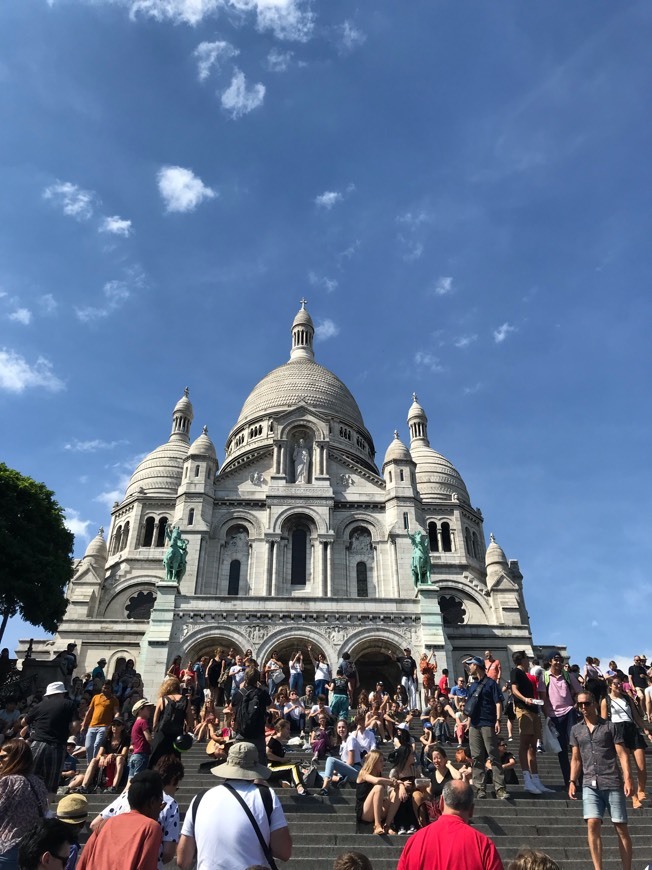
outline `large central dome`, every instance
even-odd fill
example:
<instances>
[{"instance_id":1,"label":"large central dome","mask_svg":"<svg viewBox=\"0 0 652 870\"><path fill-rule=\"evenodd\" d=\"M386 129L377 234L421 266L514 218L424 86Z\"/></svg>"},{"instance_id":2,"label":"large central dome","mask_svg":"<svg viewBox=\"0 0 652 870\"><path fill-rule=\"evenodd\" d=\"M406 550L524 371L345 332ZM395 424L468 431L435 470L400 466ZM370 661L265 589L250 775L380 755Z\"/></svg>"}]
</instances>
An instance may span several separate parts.
<instances>
[{"instance_id":1,"label":"large central dome","mask_svg":"<svg viewBox=\"0 0 652 870\"><path fill-rule=\"evenodd\" d=\"M244 403L236 425L246 421L252 421L260 415L271 414L296 407L303 404L330 417L335 417L344 421L364 428L363 418L357 403L345 384L330 371L309 358L295 358L269 372L254 388Z\"/></svg>"}]
</instances>

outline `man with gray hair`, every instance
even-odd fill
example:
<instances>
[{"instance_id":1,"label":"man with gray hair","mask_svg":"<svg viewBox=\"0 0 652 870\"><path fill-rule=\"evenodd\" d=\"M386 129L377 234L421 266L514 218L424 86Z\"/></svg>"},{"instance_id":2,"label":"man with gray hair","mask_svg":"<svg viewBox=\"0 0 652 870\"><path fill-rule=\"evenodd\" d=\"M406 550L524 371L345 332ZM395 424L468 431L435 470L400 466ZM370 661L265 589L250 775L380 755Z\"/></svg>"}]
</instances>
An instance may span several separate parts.
<instances>
[{"instance_id":1,"label":"man with gray hair","mask_svg":"<svg viewBox=\"0 0 652 870\"><path fill-rule=\"evenodd\" d=\"M471 827L469 823L473 815L474 795L472 787L462 780L453 780L446 783L443 790L444 811L437 823L426 826L408 839L398 863L397 870L444 870L453 866L457 870L503 870L504 865L493 842L485 835Z\"/></svg>"}]
</instances>

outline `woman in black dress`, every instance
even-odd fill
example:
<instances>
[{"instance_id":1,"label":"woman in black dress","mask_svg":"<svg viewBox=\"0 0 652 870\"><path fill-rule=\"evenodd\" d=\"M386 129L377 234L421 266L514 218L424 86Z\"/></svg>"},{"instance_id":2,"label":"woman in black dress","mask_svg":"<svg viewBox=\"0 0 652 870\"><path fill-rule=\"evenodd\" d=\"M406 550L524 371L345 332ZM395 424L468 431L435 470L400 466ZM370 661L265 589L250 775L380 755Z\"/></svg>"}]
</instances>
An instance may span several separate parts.
<instances>
[{"instance_id":1,"label":"woman in black dress","mask_svg":"<svg viewBox=\"0 0 652 870\"><path fill-rule=\"evenodd\" d=\"M397 779L382 776L384 761L382 753L374 749L369 752L357 777L356 790L356 820L364 822L374 822L374 834L395 834L392 824L400 802L398 790L399 783ZM386 797L387 787L391 787L390 797Z\"/></svg>"}]
</instances>

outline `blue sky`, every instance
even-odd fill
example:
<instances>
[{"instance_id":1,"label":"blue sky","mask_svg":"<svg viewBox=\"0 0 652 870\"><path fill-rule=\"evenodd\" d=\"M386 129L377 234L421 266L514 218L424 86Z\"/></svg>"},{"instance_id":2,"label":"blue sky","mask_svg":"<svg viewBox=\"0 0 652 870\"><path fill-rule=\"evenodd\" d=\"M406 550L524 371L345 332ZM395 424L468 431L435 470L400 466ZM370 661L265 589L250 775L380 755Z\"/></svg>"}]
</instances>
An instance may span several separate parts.
<instances>
[{"instance_id":1,"label":"blue sky","mask_svg":"<svg viewBox=\"0 0 652 870\"><path fill-rule=\"evenodd\" d=\"M140 457L168 438L171 409L188 383L195 409L195 436L206 422L219 454L251 387L289 354L289 326L303 294L318 327L317 359L342 377L357 398L381 459L395 426L407 440L406 416L414 389L428 414L430 442L456 465L507 556L519 559L536 642L567 642L573 655L627 656L649 646L652 487L650 477L650 325L652 122L649 111L652 6L646 2L432 2L354 4L338 0L4 0L0 9L0 442L6 463L48 484L66 509L80 557ZM4 643L32 632L13 621Z\"/></svg>"}]
</instances>

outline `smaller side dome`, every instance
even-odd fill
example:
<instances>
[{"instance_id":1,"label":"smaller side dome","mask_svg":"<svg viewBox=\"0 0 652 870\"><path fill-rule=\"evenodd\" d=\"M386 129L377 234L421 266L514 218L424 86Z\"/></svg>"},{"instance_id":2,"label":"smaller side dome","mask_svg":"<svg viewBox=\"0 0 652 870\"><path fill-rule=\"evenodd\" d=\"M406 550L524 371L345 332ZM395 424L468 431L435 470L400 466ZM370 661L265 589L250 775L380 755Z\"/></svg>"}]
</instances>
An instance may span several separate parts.
<instances>
[{"instance_id":1,"label":"smaller side dome","mask_svg":"<svg viewBox=\"0 0 652 870\"><path fill-rule=\"evenodd\" d=\"M486 551L485 563L486 567L496 564L507 566L508 562L505 554L501 547L496 542L492 532L490 535L490 543Z\"/></svg>"},{"instance_id":2,"label":"smaller side dome","mask_svg":"<svg viewBox=\"0 0 652 870\"><path fill-rule=\"evenodd\" d=\"M83 558L97 567L104 567L108 558L108 550L106 542L104 538L104 528L100 527L98 533L90 542Z\"/></svg>"},{"instance_id":3,"label":"smaller side dome","mask_svg":"<svg viewBox=\"0 0 652 870\"><path fill-rule=\"evenodd\" d=\"M384 458L383 467L390 462L407 462L412 463L412 458L410 453L404 443L400 440L398 430L394 430L394 438L388 447Z\"/></svg>"},{"instance_id":4,"label":"smaller side dome","mask_svg":"<svg viewBox=\"0 0 652 870\"><path fill-rule=\"evenodd\" d=\"M201 457L213 459L216 459L216 452L214 444L208 435L208 430L207 426L204 426L201 434L191 445L188 452L188 457Z\"/></svg>"}]
</instances>

